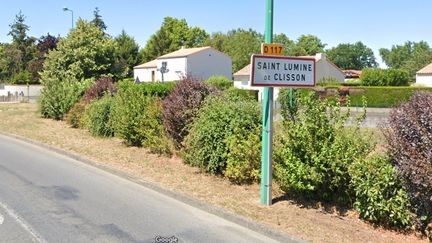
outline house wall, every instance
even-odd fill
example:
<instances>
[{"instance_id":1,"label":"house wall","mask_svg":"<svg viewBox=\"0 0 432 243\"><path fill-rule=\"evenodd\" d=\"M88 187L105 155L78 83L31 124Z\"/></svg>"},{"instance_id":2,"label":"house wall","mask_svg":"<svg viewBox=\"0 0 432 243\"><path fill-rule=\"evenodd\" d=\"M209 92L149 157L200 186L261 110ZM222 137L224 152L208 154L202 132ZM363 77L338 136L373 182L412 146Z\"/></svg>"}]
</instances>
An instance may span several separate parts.
<instances>
[{"instance_id":1,"label":"house wall","mask_svg":"<svg viewBox=\"0 0 432 243\"><path fill-rule=\"evenodd\" d=\"M167 62L167 69L170 70L166 73L164 73L164 81L177 81L179 80L187 74L186 69L186 60L185 56L180 58L176 58L158 59L157 62L157 67L160 68L162 67L162 62ZM161 81L162 81L162 76L161 72L157 71L156 74L156 80Z\"/></svg>"},{"instance_id":2,"label":"house wall","mask_svg":"<svg viewBox=\"0 0 432 243\"><path fill-rule=\"evenodd\" d=\"M220 75L224 76L231 80L232 78L232 62L231 58L213 49L206 49L208 50L201 51L195 54L191 55L187 58L187 73L191 75L195 78L201 80L206 80L210 77L215 75L219 76Z\"/></svg>"},{"instance_id":3,"label":"house wall","mask_svg":"<svg viewBox=\"0 0 432 243\"><path fill-rule=\"evenodd\" d=\"M432 87L432 74L417 74L416 77L416 85L420 85Z\"/></svg>"},{"instance_id":4,"label":"house wall","mask_svg":"<svg viewBox=\"0 0 432 243\"><path fill-rule=\"evenodd\" d=\"M138 69L134 69L134 80L136 80L138 76L140 82L150 82L152 81L152 77L151 74L153 70L155 72L155 76L156 78L157 68L140 68Z\"/></svg>"},{"instance_id":5,"label":"house wall","mask_svg":"<svg viewBox=\"0 0 432 243\"><path fill-rule=\"evenodd\" d=\"M326 78L333 78L337 80L339 82L344 82L345 78L345 75L337 68L333 65L328 62L324 59L322 59L317 62L316 63L316 71L317 69L316 78L316 82L319 82L321 79Z\"/></svg>"}]
</instances>

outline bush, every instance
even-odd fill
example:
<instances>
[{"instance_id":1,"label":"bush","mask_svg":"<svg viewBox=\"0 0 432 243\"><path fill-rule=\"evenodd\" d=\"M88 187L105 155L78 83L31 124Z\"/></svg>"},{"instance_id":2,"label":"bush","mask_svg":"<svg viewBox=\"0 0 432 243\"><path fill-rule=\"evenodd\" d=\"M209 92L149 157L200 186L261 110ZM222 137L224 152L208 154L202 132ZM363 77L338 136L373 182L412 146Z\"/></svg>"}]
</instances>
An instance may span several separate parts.
<instances>
[{"instance_id":1,"label":"bush","mask_svg":"<svg viewBox=\"0 0 432 243\"><path fill-rule=\"evenodd\" d=\"M410 77L407 71L398 69L363 69L362 73L360 78L363 85L368 86L407 86L410 79Z\"/></svg>"},{"instance_id":2,"label":"bush","mask_svg":"<svg viewBox=\"0 0 432 243\"><path fill-rule=\"evenodd\" d=\"M87 104L88 103L82 100L73 105L73 106L69 111L66 116L66 122L73 128L80 128L84 127L84 124L82 118L84 114Z\"/></svg>"},{"instance_id":3,"label":"bush","mask_svg":"<svg viewBox=\"0 0 432 243\"><path fill-rule=\"evenodd\" d=\"M227 77L223 76L212 76L207 80L204 82L218 89L219 90L226 90L232 87L233 87L233 81L229 80Z\"/></svg>"},{"instance_id":4,"label":"bush","mask_svg":"<svg viewBox=\"0 0 432 243\"><path fill-rule=\"evenodd\" d=\"M84 101L88 103L94 99L98 99L105 95L106 93L113 94L115 93L117 89L116 88L111 77L101 77L96 80L95 84L90 87L91 88L87 89L83 97Z\"/></svg>"},{"instance_id":5,"label":"bush","mask_svg":"<svg viewBox=\"0 0 432 243\"><path fill-rule=\"evenodd\" d=\"M189 133L189 126L190 124L196 116L205 98L216 90L203 82L190 79L184 79L178 83L174 89L163 102L163 122L168 134L173 141L176 148L181 148L183 140Z\"/></svg>"},{"instance_id":6,"label":"bush","mask_svg":"<svg viewBox=\"0 0 432 243\"><path fill-rule=\"evenodd\" d=\"M230 88L224 91L225 96L230 99L233 100L244 100L257 101L258 99L258 91L256 90L250 90L240 89L233 87Z\"/></svg>"},{"instance_id":7,"label":"bush","mask_svg":"<svg viewBox=\"0 0 432 243\"><path fill-rule=\"evenodd\" d=\"M403 104L391 111L388 121L389 129L386 130L385 135L388 145L388 149L393 161L406 183L406 187L411 199L415 212L421 221L421 224L425 227L428 223L432 223L432 93L418 92L413 96L409 102Z\"/></svg>"},{"instance_id":8,"label":"bush","mask_svg":"<svg viewBox=\"0 0 432 243\"><path fill-rule=\"evenodd\" d=\"M11 83L14 84L35 84L39 82L37 80L33 80L32 75L30 72L26 71L23 71L19 73L14 75L12 78Z\"/></svg>"},{"instance_id":9,"label":"bush","mask_svg":"<svg viewBox=\"0 0 432 243\"><path fill-rule=\"evenodd\" d=\"M311 198L328 201L335 201L339 203L349 203L352 192L349 187L350 178L348 168L352 161L366 156L372 147L368 139L360 135L358 126L347 128L342 127L349 117L349 112L341 112L338 102L334 100L327 100L321 101L311 93L299 96L298 103L299 108L294 114L292 119L285 119L280 136L276 140L274 157L275 165L275 177L283 190L301 194L307 198ZM358 123L362 120L360 116Z\"/></svg>"},{"instance_id":10,"label":"bush","mask_svg":"<svg viewBox=\"0 0 432 243\"><path fill-rule=\"evenodd\" d=\"M114 135L114 131L110 124L110 119L112 107L114 99L111 95L105 95L102 99L96 100L89 104L87 108L84 113L83 122L92 135L96 136L111 137Z\"/></svg>"},{"instance_id":11,"label":"bush","mask_svg":"<svg viewBox=\"0 0 432 243\"><path fill-rule=\"evenodd\" d=\"M58 120L62 120L64 116L71 108L82 96L84 92L94 81L90 79L80 82L72 79L60 80L54 79L56 80L47 80L43 81L44 87L41 92L40 103L40 111L42 116L46 118L50 118Z\"/></svg>"},{"instance_id":12,"label":"bush","mask_svg":"<svg viewBox=\"0 0 432 243\"><path fill-rule=\"evenodd\" d=\"M409 210L411 206L409 200L408 195L403 186L402 180L398 176L397 172L391 163L390 158L384 155L374 155L364 160L360 159L353 164L350 168L351 184L355 192L356 199L354 205L359 212L362 218L377 224L382 224L390 226L398 226L407 227L411 225L412 218L412 214Z\"/></svg>"},{"instance_id":13,"label":"bush","mask_svg":"<svg viewBox=\"0 0 432 243\"><path fill-rule=\"evenodd\" d=\"M234 146L235 142L245 147L252 147L255 145L247 145L248 141L243 141L252 137L245 131L255 131L260 130L261 118L257 102L243 100L233 101L221 95L216 97L211 97L205 101L205 105L201 109L193 124L190 132L185 142L185 163L199 167L204 171L214 174L222 174L227 173L226 175L233 179L245 180L246 175L236 176L235 170L245 171L243 168L255 168L256 164L253 160L249 160L250 155L241 155L241 151L237 150L231 150ZM230 172L226 172L227 162L230 156L234 156L231 162L233 168ZM253 176L255 172L248 172Z\"/></svg>"},{"instance_id":14,"label":"bush","mask_svg":"<svg viewBox=\"0 0 432 243\"><path fill-rule=\"evenodd\" d=\"M116 136L123 139L127 145L142 146L149 148L151 152L170 155L170 147L165 134L165 130L162 124L162 106L159 98L154 96L147 96L143 90L142 85L138 85L131 82L125 82L120 85L120 89L115 97L109 120Z\"/></svg>"}]
</instances>

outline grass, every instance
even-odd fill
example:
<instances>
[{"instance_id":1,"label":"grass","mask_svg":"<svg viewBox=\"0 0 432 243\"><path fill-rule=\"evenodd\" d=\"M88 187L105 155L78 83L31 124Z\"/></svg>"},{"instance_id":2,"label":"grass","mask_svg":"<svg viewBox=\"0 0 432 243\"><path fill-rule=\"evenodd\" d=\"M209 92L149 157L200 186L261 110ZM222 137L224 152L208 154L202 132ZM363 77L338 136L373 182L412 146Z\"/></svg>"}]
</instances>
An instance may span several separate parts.
<instances>
[{"instance_id":1,"label":"grass","mask_svg":"<svg viewBox=\"0 0 432 243\"><path fill-rule=\"evenodd\" d=\"M89 132L82 130L69 128L65 122L39 118L37 106L32 104L0 104L0 131L25 137L51 145L70 152L79 154L104 166L111 167L179 192L220 207L285 232L295 237L314 242L422 242L416 235L407 235L374 227L358 219L357 213L351 210L339 210L330 205L326 205L319 202L310 202L296 201L281 192L275 183L273 189L273 196L276 200L272 207L266 207L259 204L259 185L234 185L225 179L201 173L198 169L185 165L179 157L166 158L151 154L146 149L126 146L118 139L112 138L96 138L91 136Z\"/></svg>"}]
</instances>

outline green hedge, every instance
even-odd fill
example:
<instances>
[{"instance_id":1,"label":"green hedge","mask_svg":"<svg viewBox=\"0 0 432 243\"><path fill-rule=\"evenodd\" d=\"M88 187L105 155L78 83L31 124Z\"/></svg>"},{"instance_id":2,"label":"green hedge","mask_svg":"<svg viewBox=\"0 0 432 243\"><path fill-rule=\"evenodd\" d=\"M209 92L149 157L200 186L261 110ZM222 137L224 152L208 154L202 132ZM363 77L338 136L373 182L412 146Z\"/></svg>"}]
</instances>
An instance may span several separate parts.
<instances>
[{"instance_id":1,"label":"green hedge","mask_svg":"<svg viewBox=\"0 0 432 243\"><path fill-rule=\"evenodd\" d=\"M121 81L118 84L119 89L123 89L124 90L128 88L129 86L133 84L139 88L136 89L138 89L146 96L156 96L162 98L162 99L166 97L173 90L177 83L178 82L145 82L137 84L134 83L132 79L126 79Z\"/></svg>"},{"instance_id":2,"label":"green hedge","mask_svg":"<svg viewBox=\"0 0 432 243\"><path fill-rule=\"evenodd\" d=\"M397 69L375 69L369 68L363 70L360 79L363 85L368 86L407 86L409 82L410 78L408 71Z\"/></svg>"}]
</instances>

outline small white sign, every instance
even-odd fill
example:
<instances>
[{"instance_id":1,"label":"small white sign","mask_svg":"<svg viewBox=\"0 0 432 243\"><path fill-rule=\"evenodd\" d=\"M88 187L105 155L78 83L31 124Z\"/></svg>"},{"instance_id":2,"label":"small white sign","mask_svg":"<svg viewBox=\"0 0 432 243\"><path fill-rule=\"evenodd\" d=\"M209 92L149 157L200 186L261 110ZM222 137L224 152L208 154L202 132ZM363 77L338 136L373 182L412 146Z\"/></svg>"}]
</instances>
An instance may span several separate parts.
<instances>
[{"instance_id":1,"label":"small white sign","mask_svg":"<svg viewBox=\"0 0 432 243\"><path fill-rule=\"evenodd\" d=\"M252 55L251 60L251 86L268 86L305 87L311 87L315 86L316 69L315 66L315 59L313 58L290 57L282 56Z\"/></svg>"}]
</instances>

